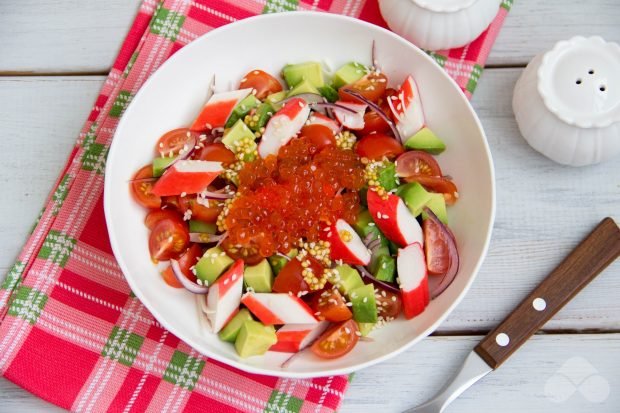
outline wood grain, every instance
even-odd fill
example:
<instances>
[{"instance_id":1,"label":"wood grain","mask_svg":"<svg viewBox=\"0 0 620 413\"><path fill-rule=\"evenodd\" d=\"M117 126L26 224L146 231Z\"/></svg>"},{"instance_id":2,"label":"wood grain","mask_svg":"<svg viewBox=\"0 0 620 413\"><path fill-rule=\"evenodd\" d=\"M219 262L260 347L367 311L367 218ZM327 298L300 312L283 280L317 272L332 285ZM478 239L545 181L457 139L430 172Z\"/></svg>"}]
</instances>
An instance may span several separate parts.
<instances>
[{"instance_id":1,"label":"wood grain","mask_svg":"<svg viewBox=\"0 0 620 413\"><path fill-rule=\"evenodd\" d=\"M620 229L612 218L605 218L595 228L517 307L475 347L475 351L495 370L522 345L570 300L620 255Z\"/></svg>"},{"instance_id":2,"label":"wood grain","mask_svg":"<svg viewBox=\"0 0 620 413\"><path fill-rule=\"evenodd\" d=\"M536 335L500 369L490 374L473 386L452 403L446 412L473 413L488 413L500 411L506 413L581 413L585 412L616 413L620 410L620 394L617 390L620 385L620 334L574 335ZM438 391L443 383L456 372L460 364L482 336L465 336L461 337L430 337L393 359L355 373L340 413L363 413L367 412L396 413L425 401ZM0 378L0 413L18 412L22 413L57 412L62 410L33 396L5 379ZM608 387L611 393L599 403L590 402L585 396L593 398L592 389L583 383L587 377L598 379L598 388L600 395ZM575 386L562 380L567 372L581 387ZM559 399L560 395L568 395L566 400Z\"/></svg>"},{"instance_id":3,"label":"wood grain","mask_svg":"<svg viewBox=\"0 0 620 413\"><path fill-rule=\"evenodd\" d=\"M140 0L115 0L79 2L75 0L5 0L0 3L0 72L59 73L107 72L138 8ZM584 2L559 0L533 1L516 0L489 58L488 65L524 65L536 54L551 47L555 42L577 35L599 35L611 41L620 42L620 31L617 26L620 19L620 3L615 0L590 0L585 7Z\"/></svg>"}]
</instances>

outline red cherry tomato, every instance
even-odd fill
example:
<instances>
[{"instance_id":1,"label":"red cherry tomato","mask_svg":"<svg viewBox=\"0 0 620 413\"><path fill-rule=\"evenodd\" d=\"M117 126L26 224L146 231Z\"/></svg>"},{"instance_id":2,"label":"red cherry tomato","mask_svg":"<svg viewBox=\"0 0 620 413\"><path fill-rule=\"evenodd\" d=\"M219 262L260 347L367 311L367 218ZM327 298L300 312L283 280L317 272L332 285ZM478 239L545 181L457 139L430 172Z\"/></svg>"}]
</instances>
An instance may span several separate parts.
<instances>
[{"instance_id":1,"label":"red cherry tomato","mask_svg":"<svg viewBox=\"0 0 620 413\"><path fill-rule=\"evenodd\" d=\"M352 313L346 304L342 296L338 290L330 288L321 292L314 293L309 305L314 311L318 319L333 322L339 322L348 320L352 318Z\"/></svg>"},{"instance_id":2,"label":"red cherry tomato","mask_svg":"<svg viewBox=\"0 0 620 413\"><path fill-rule=\"evenodd\" d=\"M234 260L241 259L248 265L255 265L262 261L263 257L260 253L258 247L253 244L249 244L241 246L236 245L231 242L230 236L223 241L221 245L222 249L226 252L228 256L234 259Z\"/></svg>"},{"instance_id":3,"label":"red cherry tomato","mask_svg":"<svg viewBox=\"0 0 620 413\"><path fill-rule=\"evenodd\" d=\"M274 282L272 289L274 292L281 293L291 293L296 295L301 291L309 291L309 285L306 283L302 274L303 268L301 261L295 258L286 263L278 274Z\"/></svg>"},{"instance_id":4,"label":"red cherry tomato","mask_svg":"<svg viewBox=\"0 0 620 413\"><path fill-rule=\"evenodd\" d=\"M371 72L352 84L343 86L339 90L339 96L342 101L359 102L355 97L346 92L347 88L360 94L367 99L376 102L383 96L387 86L387 77L381 73Z\"/></svg>"},{"instance_id":5,"label":"red cherry tomato","mask_svg":"<svg viewBox=\"0 0 620 413\"><path fill-rule=\"evenodd\" d=\"M208 200L209 207L197 201L197 196L195 195L189 195L182 197L178 197L179 208L181 213L185 214L187 210L192 210L191 218L211 223L216 222L217 218L223 208L218 201L212 200ZM208 201L199 201L205 203Z\"/></svg>"},{"instance_id":6,"label":"red cherry tomato","mask_svg":"<svg viewBox=\"0 0 620 413\"><path fill-rule=\"evenodd\" d=\"M300 136L308 138L311 143L316 146L318 151L319 151L325 147L332 145L336 145L335 137L331 129L325 125L317 124L313 124L311 125L307 125L302 128Z\"/></svg>"},{"instance_id":7,"label":"red cherry tomato","mask_svg":"<svg viewBox=\"0 0 620 413\"><path fill-rule=\"evenodd\" d=\"M153 178L151 165L146 165L135 174L130 185L131 192L134 199L141 205L147 208L155 209L160 207L162 201L160 197L152 193L152 189L156 180L149 178Z\"/></svg>"},{"instance_id":8,"label":"red cherry tomato","mask_svg":"<svg viewBox=\"0 0 620 413\"><path fill-rule=\"evenodd\" d=\"M391 291L386 290L378 286L374 287L379 290L375 294L375 298L378 311L378 316L385 318L383 319L392 318L396 318L400 314L402 306L402 302L400 294L395 293Z\"/></svg>"},{"instance_id":9,"label":"red cherry tomato","mask_svg":"<svg viewBox=\"0 0 620 413\"><path fill-rule=\"evenodd\" d=\"M453 205L458 199L458 190L453 181L445 177L421 175L414 175L409 177L404 178L405 181L410 182L418 182L428 190L432 192L443 194L447 205Z\"/></svg>"},{"instance_id":10,"label":"red cherry tomato","mask_svg":"<svg viewBox=\"0 0 620 413\"><path fill-rule=\"evenodd\" d=\"M182 272L190 281L195 282L197 278L190 268L195 265L202 255L202 248L197 244L192 244L189 248L178 260L179 266ZM174 273L169 265L161 274L165 282L169 285L176 288L182 288L183 286L174 274Z\"/></svg>"},{"instance_id":11,"label":"red cherry tomato","mask_svg":"<svg viewBox=\"0 0 620 413\"><path fill-rule=\"evenodd\" d=\"M241 89L248 88L252 88L256 90L256 97L261 100L265 99L268 95L282 91L282 86L276 78L269 74L261 70L254 70L245 75L245 76L242 80L239 87Z\"/></svg>"},{"instance_id":12,"label":"red cherry tomato","mask_svg":"<svg viewBox=\"0 0 620 413\"><path fill-rule=\"evenodd\" d=\"M404 149L398 140L392 137L382 134L376 133L378 134L365 135L357 144L355 150L360 157L365 157L371 160L380 160L385 157L391 160L395 158L404 152Z\"/></svg>"},{"instance_id":13,"label":"red cherry tomato","mask_svg":"<svg viewBox=\"0 0 620 413\"><path fill-rule=\"evenodd\" d=\"M156 224L160 221L164 219L169 218L175 219L180 221L182 218L179 213L175 210L171 209L159 209L157 210L153 210L149 212L145 218L145 226L150 230L152 230Z\"/></svg>"},{"instance_id":14,"label":"red cherry tomato","mask_svg":"<svg viewBox=\"0 0 620 413\"><path fill-rule=\"evenodd\" d=\"M416 175L434 176L438 177L442 176L441 168L432 155L422 151L411 150L404 153L397 158L397 164L396 169L397 175L404 178Z\"/></svg>"},{"instance_id":15,"label":"red cherry tomato","mask_svg":"<svg viewBox=\"0 0 620 413\"><path fill-rule=\"evenodd\" d=\"M321 358L332 359L340 357L346 354L352 350L358 341L357 333L358 329L356 322L351 319L350 320L339 323L332 326L325 331L311 347L312 352Z\"/></svg>"},{"instance_id":16,"label":"red cherry tomato","mask_svg":"<svg viewBox=\"0 0 620 413\"><path fill-rule=\"evenodd\" d=\"M359 131L362 136L374 133L382 133L389 132L390 128L386 121L382 118L374 111L370 110L364 114L364 128ZM383 113L389 113L388 111Z\"/></svg>"},{"instance_id":17,"label":"red cherry tomato","mask_svg":"<svg viewBox=\"0 0 620 413\"><path fill-rule=\"evenodd\" d=\"M199 160L211 161L220 162L226 165L235 162L236 160L235 154L227 148L224 144L220 143L208 143L202 148L197 151L193 154L193 158Z\"/></svg>"},{"instance_id":18,"label":"red cherry tomato","mask_svg":"<svg viewBox=\"0 0 620 413\"><path fill-rule=\"evenodd\" d=\"M149 237L149 249L151 257L154 261L163 261L178 257L186 250L189 243L189 237L188 230L185 224L181 221L174 219L167 218L160 221L155 225Z\"/></svg>"},{"instance_id":19,"label":"red cherry tomato","mask_svg":"<svg viewBox=\"0 0 620 413\"><path fill-rule=\"evenodd\" d=\"M189 142L195 139L195 134L187 128L179 128L167 132L160 137L156 146L156 152L161 155L168 156L172 153L174 155L178 154L181 149Z\"/></svg>"},{"instance_id":20,"label":"red cherry tomato","mask_svg":"<svg viewBox=\"0 0 620 413\"><path fill-rule=\"evenodd\" d=\"M170 286L174 288L183 288L183 284L177 279L171 267L172 266L169 266L161 272L161 275L164 281Z\"/></svg>"}]
</instances>

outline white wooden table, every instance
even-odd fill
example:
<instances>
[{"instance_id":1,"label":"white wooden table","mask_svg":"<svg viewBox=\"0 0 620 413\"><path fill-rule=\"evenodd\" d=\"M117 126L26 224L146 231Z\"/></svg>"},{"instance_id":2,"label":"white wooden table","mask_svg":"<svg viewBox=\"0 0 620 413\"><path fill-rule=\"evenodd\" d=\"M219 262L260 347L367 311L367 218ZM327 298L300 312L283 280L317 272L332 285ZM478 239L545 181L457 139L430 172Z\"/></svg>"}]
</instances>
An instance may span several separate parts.
<instances>
[{"instance_id":1,"label":"white wooden table","mask_svg":"<svg viewBox=\"0 0 620 413\"><path fill-rule=\"evenodd\" d=\"M539 51L549 48L555 41L575 35L599 35L620 43L620 2L616 0L557 0L535 1L517 0L494 48L473 102L487 133L497 169L497 217L489 254L470 293L434 335L395 359L357 373L346 398L342 412L396 412L425 400L452 374L473 345L533 288L602 217L609 215L620 221L620 158L602 165L578 169L558 166L532 150L519 135L511 109L511 92L522 67ZM0 203L0 277L4 276L17 254L88 113L137 8L139 0L104 0L79 3L71 0L3 0L0 6L0 186L4 201ZM620 262L616 262L568 305L500 369L491 374L455 401L449 412L620 412ZM34 412L59 410L0 378L0 412Z\"/></svg>"}]
</instances>

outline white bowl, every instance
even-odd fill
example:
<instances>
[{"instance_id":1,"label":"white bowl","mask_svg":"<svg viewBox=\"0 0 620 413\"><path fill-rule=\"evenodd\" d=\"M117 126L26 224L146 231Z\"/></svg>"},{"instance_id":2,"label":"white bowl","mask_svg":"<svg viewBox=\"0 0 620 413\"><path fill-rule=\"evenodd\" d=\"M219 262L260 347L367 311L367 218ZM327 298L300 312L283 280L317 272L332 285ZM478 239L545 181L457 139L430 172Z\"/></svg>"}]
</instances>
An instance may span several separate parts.
<instances>
[{"instance_id":1,"label":"white bowl","mask_svg":"<svg viewBox=\"0 0 620 413\"><path fill-rule=\"evenodd\" d=\"M163 326L203 354L248 372L299 378L348 373L384 360L401 352L428 335L440 324L463 297L473 281L487 249L493 223L495 199L493 166L483 129L472 108L454 81L423 52L389 31L351 18L330 14L296 12L253 17L212 31L179 51L151 76L131 102L118 126L107 160L105 187L105 213L113 251L133 291ZM156 140L166 131L190 123L201 107L212 75L216 74L217 85L224 89L236 85L244 74L257 67L275 74L287 63L311 60L328 61L335 67L351 60L369 63L371 44L375 39L379 60L392 83L400 82L412 71L417 79L429 126L446 141L448 149L438 158L444 171L452 175L459 186L461 199L450 211L451 227L456 236L461 256L461 268L453 284L418 317L409 321L400 319L373 333L374 342L361 342L349 355L333 360L320 360L308 352L284 369L279 366L290 355L269 352L265 356L241 359L230 344L220 341L216 335L202 332L193 294L166 286L150 259L147 245L148 233L143 223L145 211L131 199L128 189L128 181L137 169L151 161Z\"/></svg>"}]
</instances>

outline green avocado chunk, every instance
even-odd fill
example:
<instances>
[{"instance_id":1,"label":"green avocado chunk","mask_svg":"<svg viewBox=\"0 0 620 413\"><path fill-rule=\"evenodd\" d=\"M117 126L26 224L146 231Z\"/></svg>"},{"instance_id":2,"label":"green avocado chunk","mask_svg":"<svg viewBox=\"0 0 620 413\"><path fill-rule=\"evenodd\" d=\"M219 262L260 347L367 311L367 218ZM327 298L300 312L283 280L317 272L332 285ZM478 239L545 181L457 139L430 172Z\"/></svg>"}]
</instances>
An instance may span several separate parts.
<instances>
[{"instance_id":1,"label":"green avocado chunk","mask_svg":"<svg viewBox=\"0 0 620 413\"><path fill-rule=\"evenodd\" d=\"M266 126L269 120L273 115L275 111L271 104L268 102L263 102L258 107L255 112L253 116L253 120L250 124L250 129L254 132L260 131L260 129Z\"/></svg>"},{"instance_id":2,"label":"green avocado chunk","mask_svg":"<svg viewBox=\"0 0 620 413\"><path fill-rule=\"evenodd\" d=\"M274 275L271 267L267 259L264 259L256 265L250 266L246 266L244 272L244 281L247 287L251 288L258 293L271 293L274 280Z\"/></svg>"},{"instance_id":3,"label":"green avocado chunk","mask_svg":"<svg viewBox=\"0 0 620 413\"><path fill-rule=\"evenodd\" d=\"M336 285L339 291L344 295L348 296L351 291L356 288L364 285L360 275L359 275L358 271L348 265L344 264L336 267L335 269L338 274L338 277L329 277L328 280L331 284Z\"/></svg>"},{"instance_id":4,"label":"green avocado chunk","mask_svg":"<svg viewBox=\"0 0 620 413\"><path fill-rule=\"evenodd\" d=\"M396 171L395 164L389 161L386 166L382 168L378 175L378 181L381 186L387 191L397 188L400 183L399 179L396 175Z\"/></svg>"},{"instance_id":5,"label":"green avocado chunk","mask_svg":"<svg viewBox=\"0 0 620 413\"><path fill-rule=\"evenodd\" d=\"M281 270L286 264L290 260L280 255L274 255L270 257L269 256L268 260L275 275L278 275ZM291 259L296 257L298 253L298 249L291 249L286 255Z\"/></svg>"},{"instance_id":6,"label":"green avocado chunk","mask_svg":"<svg viewBox=\"0 0 620 413\"><path fill-rule=\"evenodd\" d=\"M253 94L250 94L237 105L232 112L227 121L224 128L229 128L233 126L237 121L244 118L252 109L257 107L261 104L260 100L256 98Z\"/></svg>"},{"instance_id":7,"label":"green avocado chunk","mask_svg":"<svg viewBox=\"0 0 620 413\"><path fill-rule=\"evenodd\" d=\"M277 342L277 338L275 329L272 325L267 326L257 321L251 320L246 320L242 325L235 341L235 348L239 356L243 358L254 356L261 355L267 352L271 346Z\"/></svg>"},{"instance_id":8,"label":"green avocado chunk","mask_svg":"<svg viewBox=\"0 0 620 413\"><path fill-rule=\"evenodd\" d=\"M218 334L219 338L224 341L234 343L242 326L244 322L253 319L248 309L242 308L225 326Z\"/></svg>"},{"instance_id":9,"label":"green avocado chunk","mask_svg":"<svg viewBox=\"0 0 620 413\"><path fill-rule=\"evenodd\" d=\"M371 332L374 327L376 323L364 323L356 322L359 330L362 337L366 337Z\"/></svg>"},{"instance_id":10,"label":"green avocado chunk","mask_svg":"<svg viewBox=\"0 0 620 413\"><path fill-rule=\"evenodd\" d=\"M448 217L446 207L445 199L443 194L437 193L430 193L430 198L426 205L438 218L442 222L447 225L448 223ZM422 210L422 219L424 220L428 218L427 214Z\"/></svg>"},{"instance_id":11,"label":"green avocado chunk","mask_svg":"<svg viewBox=\"0 0 620 413\"><path fill-rule=\"evenodd\" d=\"M201 279L205 285L209 286L214 283L221 274L223 274L228 267L233 264L234 260L227 255L220 247L214 247L207 250L198 262L195 267L197 278Z\"/></svg>"},{"instance_id":12,"label":"green avocado chunk","mask_svg":"<svg viewBox=\"0 0 620 413\"><path fill-rule=\"evenodd\" d=\"M216 234L217 230L216 224L212 223L208 223L203 221L197 220L189 220L189 233L201 233Z\"/></svg>"},{"instance_id":13,"label":"green avocado chunk","mask_svg":"<svg viewBox=\"0 0 620 413\"><path fill-rule=\"evenodd\" d=\"M396 264L395 260L391 255L387 254L388 255L382 255L378 257L372 270L373 275L380 281L390 282L394 282L395 280Z\"/></svg>"},{"instance_id":14,"label":"green avocado chunk","mask_svg":"<svg viewBox=\"0 0 620 413\"><path fill-rule=\"evenodd\" d=\"M335 73L333 79L333 86L337 89L345 85L351 84L362 78L364 76L370 71L365 65L355 62L349 62L339 68Z\"/></svg>"},{"instance_id":15,"label":"green avocado chunk","mask_svg":"<svg viewBox=\"0 0 620 413\"><path fill-rule=\"evenodd\" d=\"M275 111L279 110L282 106L282 104L278 102L284 101L283 100L287 97L287 92L283 90L283 91L278 92L270 95L265 99L265 102L270 104Z\"/></svg>"},{"instance_id":16,"label":"green avocado chunk","mask_svg":"<svg viewBox=\"0 0 620 413\"><path fill-rule=\"evenodd\" d=\"M326 86L319 87L318 90L321 95L325 98L328 100L326 101L333 103L339 100L339 96L338 91L331 86L329 85L324 85Z\"/></svg>"},{"instance_id":17,"label":"green avocado chunk","mask_svg":"<svg viewBox=\"0 0 620 413\"><path fill-rule=\"evenodd\" d=\"M318 62L306 62L302 63L285 65L282 71L282 76L285 80L289 88L292 88L298 85L302 80L308 80L314 87L320 87L324 85L323 72L322 65Z\"/></svg>"},{"instance_id":18,"label":"green avocado chunk","mask_svg":"<svg viewBox=\"0 0 620 413\"><path fill-rule=\"evenodd\" d=\"M352 290L349 295L349 298L352 304L353 317L355 321L362 323L373 323L377 322L377 311L374 287L372 284L367 284Z\"/></svg>"},{"instance_id":19,"label":"green avocado chunk","mask_svg":"<svg viewBox=\"0 0 620 413\"><path fill-rule=\"evenodd\" d=\"M165 170L171 163L175 161L176 157L156 157L153 161L152 167L153 171L153 177L158 177L162 176L165 171Z\"/></svg>"},{"instance_id":20,"label":"green avocado chunk","mask_svg":"<svg viewBox=\"0 0 620 413\"><path fill-rule=\"evenodd\" d=\"M287 97L290 97L305 93L320 94L318 89L309 81L306 79L304 79L292 89L287 92Z\"/></svg>"},{"instance_id":21,"label":"green avocado chunk","mask_svg":"<svg viewBox=\"0 0 620 413\"><path fill-rule=\"evenodd\" d=\"M411 137L407 139L404 145L406 149L422 150L435 155L442 153L446 148L445 143L434 134L428 127L424 127L419 131Z\"/></svg>"},{"instance_id":22,"label":"green avocado chunk","mask_svg":"<svg viewBox=\"0 0 620 413\"><path fill-rule=\"evenodd\" d=\"M255 141L256 137L255 135L240 118L232 127L225 132L222 142L227 148L236 154L244 150L244 160L249 161L253 160L255 156L254 154L257 149L257 145Z\"/></svg>"},{"instance_id":23,"label":"green avocado chunk","mask_svg":"<svg viewBox=\"0 0 620 413\"><path fill-rule=\"evenodd\" d=\"M427 191L422 185L416 182L412 182L398 187L396 193L404 202L412 214L417 217L430 200L432 194Z\"/></svg>"}]
</instances>

